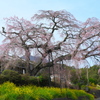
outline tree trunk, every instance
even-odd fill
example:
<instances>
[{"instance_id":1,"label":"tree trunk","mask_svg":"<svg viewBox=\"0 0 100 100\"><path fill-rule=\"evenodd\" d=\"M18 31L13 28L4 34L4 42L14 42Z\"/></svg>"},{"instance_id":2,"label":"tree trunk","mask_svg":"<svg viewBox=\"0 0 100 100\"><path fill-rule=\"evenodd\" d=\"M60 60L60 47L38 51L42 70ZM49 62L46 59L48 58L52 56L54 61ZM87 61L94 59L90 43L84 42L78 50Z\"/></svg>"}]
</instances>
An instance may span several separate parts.
<instances>
[{"instance_id":1,"label":"tree trunk","mask_svg":"<svg viewBox=\"0 0 100 100\"><path fill-rule=\"evenodd\" d=\"M25 50L25 54L26 66L26 74L30 74L29 75L31 74L30 71L31 73L30 68L30 50L28 49Z\"/></svg>"},{"instance_id":2,"label":"tree trunk","mask_svg":"<svg viewBox=\"0 0 100 100\"><path fill-rule=\"evenodd\" d=\"M50 71L50 65L49 67L49 88L51 86L51 82ZM50 54L49 52L48 58L49 64L50 62Z\"/></svg>"}]
</instances>

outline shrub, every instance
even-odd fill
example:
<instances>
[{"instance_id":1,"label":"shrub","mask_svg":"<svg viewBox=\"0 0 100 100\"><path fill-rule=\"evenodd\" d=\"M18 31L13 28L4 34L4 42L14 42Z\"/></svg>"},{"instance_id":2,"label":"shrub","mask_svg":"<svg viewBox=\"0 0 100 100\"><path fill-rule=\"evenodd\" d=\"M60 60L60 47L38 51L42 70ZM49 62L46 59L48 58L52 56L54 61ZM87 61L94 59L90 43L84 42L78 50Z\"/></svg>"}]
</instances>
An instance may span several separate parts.
<instances>
[{"instance_id":1,"label":"shrub","mask_svg":"<svg viewBox=\"0 0 100 100\"><path fill-rule=\"evenodd\" d=\"M38 77L32 76L30 76L26 74L22 75L21 76L21 85L30 85L43 86L48 86L48 79L46 78L41 77L43 76L36 76Z\"/></svg>"},{"instance_id":2,"label":"shrub","mask_svg":"<svg viewBox=\"0 0 100 100\"><path fill-rule=\"evenodd\" d=\"M42 77L40 76L34 77L36 76L30 76L29 83L32 84L37 85L35 86L40 86L41 85Z\"/></svg>"},{"instance_id":3,"label":"shrub","mask_svg":"<svg viewBox=\"0 0 100 100\"><path fill-rule=\"evenodd\" d=\"M64 89L56 88L50 87L52 88L47 87L43 87L29 86L25 86L19 87L13 84L14 83L7 82L1 85L0 86L0 100L52 100L54 98L60 98L64 97L71 98L73 100L77 100L77 98L85 96L83 97L85 98L89 98L84 100L94 100L94 97L90 94L89 94L84 91L80 90ZM80 100L82 100L81 98Z\"/></svg>"},{"instance_id":4,"label":"shrub","mask_svg":"<svg viewBox=\"0 0 100 100\"><path fill-rule=\"evenodd\" d=\"M98 83L97 80L98 79L93 78L89 78L89 82L93 84L94 85Z\"/></svg>"},{"instance_id":5,"label":"shrub","mask_svg":"<svg viewBox=\"0 0 100 100\"><path fill-rule=\"evenodd\" d=\"M97 90L96 87L90 86L88 86L90 90Z\"/></svg>"},{"instance_id":6,"label":"shrub","mask_svg":"<svg viewBox=\"0 0 100 100\"><path fill-rule=\"evenodd\" d=\"M66 93L67 98L71 98L73 100L77 100L77 97L73 91L74 90L68 89L67 88Z\"/></svg>"},{"instance_id":7,"label":"shrub","mask_svg":"<svg viewBox=\"0 0 100 100\"><path fill-rule=\"evenodd\" d=\"M40 77L41 79L40 78L41 82L40 80L40 86L49 86L49 77L47 76L48 77L44 76L46 77Z\"/></svg>"},{"instance_id":8,"label":"shrub","mask_svg":"<svg viewBox=\"0 0 100 100\"><path fill-rule=\"evenodd\" d=\"M28 85L29 84L29 80L30 76L26 74L22 74L21 77L21 84L19 85Z\"/></svg>"},{"instance_id":9,"label":"shrub","mask_svg":"<svg viewBox=\"0 0 100 100\"><path fill-rule=\"evenodd\" d=\"M8 78L4 75L0 75L0 84L4 83L4 82L8 81Z\"/></svg>"},{"instance_id":10,"label":"shrub","mask_svg":"<svg viewBox=\"0 0 100 100\"><path fill-rule=\"evenodd\" d=\"M90 94L85 92L85 91L82 90L73 90L73 91L79 99L80 97L83 98L83 100L85 99L85 100L94 100L94 96ZM87 99L85 99L86 97ZM82 99L81 100L82 100Z\"/></svg>"},{"instance_id":11,"label":"shrub","mask_svg":"<svg viewBox=\"0 0 100 100\"><path fill-rule=\"evenodd\" d=\"M5 70L2 72L2 76L3 74L4 76L7 80L16 84L17 85L19 85L21 81L21 76L18 72L11 70Z\"/></svg>"},{"instance_id":12,"label":"shrub","mask_svg":"<svg viewBox=\"0 0 100 100\"><path fill-rule=\"evenodd\" d=\"M96 89L100 90L100 85L98 85L97 84Z\"/></svg>"}]
</instances>

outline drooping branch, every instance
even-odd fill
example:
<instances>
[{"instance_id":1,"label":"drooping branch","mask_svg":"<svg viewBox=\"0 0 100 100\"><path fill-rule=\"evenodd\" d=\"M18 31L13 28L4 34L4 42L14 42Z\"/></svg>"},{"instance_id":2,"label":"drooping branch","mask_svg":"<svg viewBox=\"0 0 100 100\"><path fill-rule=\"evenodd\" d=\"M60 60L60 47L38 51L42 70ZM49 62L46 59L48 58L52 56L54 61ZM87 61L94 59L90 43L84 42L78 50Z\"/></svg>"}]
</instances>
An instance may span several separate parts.
<instances>
[{"instance_id":1,"label":"drooping branch","mask_svg":"<svg viewBox=\"0 0 100 100\"><path fill-rule=\"evenodd\" d=\"M6 48L8 55L10 55L9 52L13 53L12 54L16 54L16 56L20 56L17 54L22 54L27 56L28 55L24 53L27 49L29 54L30 52L30 56L33 51L34 51L41 57L41 61L32 69L32 73L35 75L36 74L43 68L45 68L49 66L53 66L52 62L51 62L44 64L43 63L42 59L47 59L48 55L52 53L53 58L53 62L55 65L55 63L63 60L68 61L74 61L75 59L76 63L77 63L82 60L84 60L87 58L94 56L94 58L100 57L100 24L99 20L95 19L96 18L89 19L84 23L81 22L75 19L73 15L66 11L55 11L50 10L46 11L40 11L40 13L33 16L31 21L28 21L22 18L20 19L17 17L12 17L8 19L7 20L7 31L3 26L1 34L5 36L6 43L10 44L9 45L9 47L7 46L5 46L9 48ZM16 51L22 51L19 53L14 53ZM56 37L55 36L56 33L60 38ZM28 59L28 63L31 63L30 59ZM52 61L52 59L49 60ZM26 66L29 67L31 66Z\"/></svg>"}]
</instances>

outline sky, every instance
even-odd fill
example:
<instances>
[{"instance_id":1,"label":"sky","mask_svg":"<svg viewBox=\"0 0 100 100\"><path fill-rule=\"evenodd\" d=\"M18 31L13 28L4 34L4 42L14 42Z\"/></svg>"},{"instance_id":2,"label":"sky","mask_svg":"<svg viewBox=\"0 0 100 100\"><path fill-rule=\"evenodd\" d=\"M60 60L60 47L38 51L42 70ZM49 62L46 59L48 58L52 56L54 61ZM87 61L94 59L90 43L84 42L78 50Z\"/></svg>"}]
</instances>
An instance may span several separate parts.
<instances>
[{"instance_id":1,"label":"sky","mask_svg":"<svg viewBox=\"0 0 100 100\"><path fill-rule=\"evenodd\" d=\"M1 27L4 26L5 26L5 22L4 18L10 18L8 17L18 16L20 18L30 19L32 16L40 10L55 10L53 11L61 10L65 10L69 12L78 20L83 22L87 20L88 18L95 17L99 19L100 19L100 0L0 0L0 26L0 30L2 29ZM1 41L4 39L3 36L0 35L0 43L1 45Z\"/></svg>"}]
</instances>

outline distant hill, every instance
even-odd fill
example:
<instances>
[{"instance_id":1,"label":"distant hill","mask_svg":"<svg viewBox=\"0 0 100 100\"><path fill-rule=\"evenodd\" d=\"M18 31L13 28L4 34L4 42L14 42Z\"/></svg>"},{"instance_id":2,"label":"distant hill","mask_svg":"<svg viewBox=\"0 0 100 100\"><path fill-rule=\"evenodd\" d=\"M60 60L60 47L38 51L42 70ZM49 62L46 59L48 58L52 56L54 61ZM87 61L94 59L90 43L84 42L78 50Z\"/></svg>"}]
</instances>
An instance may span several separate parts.
<instances>
[{"instance_id":1,"label":"distant hill","mask_svg":"<svg viewBox=\"0 0 100 100\"><path fill-rule=\"evenodd\" d=\"M35 62L39 62L41 59L41 57L37 56L30 56L30 60ZM43 63L47 63L48 61L49 60L45 59L44 58ZM23 56L20 58L25 59L25 56Z\"/></svg>"}]
</instances>

